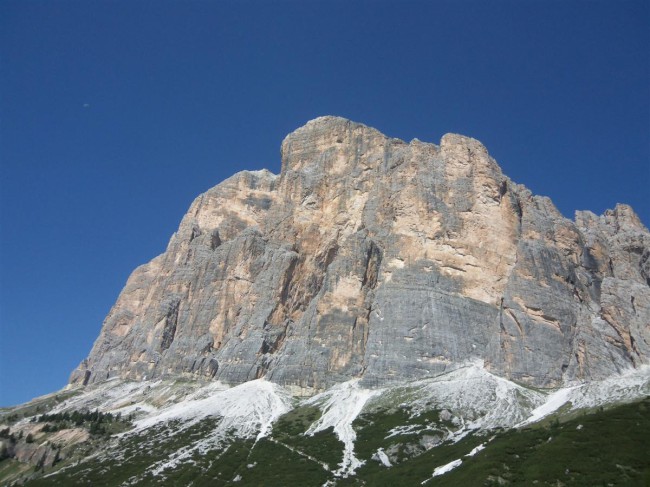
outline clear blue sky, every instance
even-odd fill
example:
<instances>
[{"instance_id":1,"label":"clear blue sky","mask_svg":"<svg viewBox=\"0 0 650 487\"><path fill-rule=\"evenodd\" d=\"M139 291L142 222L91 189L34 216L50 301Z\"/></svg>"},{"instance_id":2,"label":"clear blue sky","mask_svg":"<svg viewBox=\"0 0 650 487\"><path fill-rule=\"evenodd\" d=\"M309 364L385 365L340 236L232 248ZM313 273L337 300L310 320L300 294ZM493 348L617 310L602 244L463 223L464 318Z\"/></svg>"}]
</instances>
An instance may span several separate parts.
<instances>
[{"instance_id":1,"label":"clear blue sky","mask_svg":"<svg viewBox=\"0 0 650 487\"><path fill-rule=\"evenodd\" d=\"M373 126L393 137L438 142L443 133L458 132L481 140L511 178L552 199L567 217L580 208L600 213L620 202L632 204L647 225L650 221L650 15L647 1L313 1L5 1L0 2L0 261L0 405L18 403L65 386L70 371L87 355L106 315L133 268L161 253L193 198L238 170L266 168L279 172L279 144L286 134L317 115L336 114Z\"/></svg>"}]
</instances>

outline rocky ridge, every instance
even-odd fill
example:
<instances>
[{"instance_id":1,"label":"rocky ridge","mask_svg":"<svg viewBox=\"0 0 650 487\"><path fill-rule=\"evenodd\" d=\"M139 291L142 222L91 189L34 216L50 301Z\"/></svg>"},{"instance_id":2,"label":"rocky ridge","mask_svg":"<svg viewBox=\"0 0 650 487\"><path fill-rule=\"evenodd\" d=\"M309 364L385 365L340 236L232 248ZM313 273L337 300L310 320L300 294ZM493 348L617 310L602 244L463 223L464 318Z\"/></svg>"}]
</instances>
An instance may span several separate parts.
<instances>
[{"instance_id":1,"label":"rocky ridge","mask_svg":"<svg viewBox=\"0 0 650 487\"><path fill-rule=\"evenodd\" d=\"M390 138L371 128L337 117L320 117L295 131L282 142L282 168L280 176L264 171L238 173L195 199L164 253L134 271L107 318L89 357L72 373L70 384L99 383L114 377L137 380L186 376L240 384L260 377L307 394L357 377L365 388L438 375L470 360L481 359L489 372L528 386L555 387L572 382L606 378L614 373L647 364L650 356L650 235L631 208L622 204L600 216L579 211L574 222L563 217L548 198L538 196L507 178L478 140L447 133L438 145Z\"/></svg>"}]
</instances>

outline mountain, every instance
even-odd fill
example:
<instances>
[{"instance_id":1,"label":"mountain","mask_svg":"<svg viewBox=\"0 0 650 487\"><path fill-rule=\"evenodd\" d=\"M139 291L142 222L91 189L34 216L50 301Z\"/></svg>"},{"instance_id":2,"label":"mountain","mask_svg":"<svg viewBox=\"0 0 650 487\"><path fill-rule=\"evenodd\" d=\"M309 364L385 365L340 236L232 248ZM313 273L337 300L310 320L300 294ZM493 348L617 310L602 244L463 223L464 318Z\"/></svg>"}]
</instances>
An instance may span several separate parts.
<instances>
[{"instance_id":1,"label":"mountain","mask_svg":"<svg viewBox=\"0 0 650 487\"><path fill-rule=\"evenodd\" d=\"M572 380L602 379L617 371L647 363L650 355L650 235L631 208L621 205L599 217L589 212L577 212L575 223L563 217L548 198L532 195L528 189L509 180L478 140L447 133L438 145L390 138L369 127L336 117L321 117L292 132L282 143L282 169L279 177L267 171L241 172L196 198L164 254L134 271L113 307L90 354L70 378L71 384L90 384L116 377L138 380L181 376L217 379L233 385L262 377L309 394L355 377L372 387L439 374L465 360L483 359L489 372L535 387L556 387Z\"/></svg>"},{"instance_id":2,"label":"mountain","mask_svg":"<svg viewBox=\"0 0 650 487\"><path fill-rule=\"evenodd\" d=\"M550 201L509 180L478 140L447 133L439 145L388 138L374 129L337 117L321 117L294 131L282 143L282 174L242 171L195 199L163 254L135 270L106 319L89 357L72 373L67 389L0 412L0 482L4 485L181 485L323 485L478 485L641 485L650 480L650 363L650 234L630 207L621 204L601 216L578 211L574 222L563 217Z\"/></svg>"}]
</instances>

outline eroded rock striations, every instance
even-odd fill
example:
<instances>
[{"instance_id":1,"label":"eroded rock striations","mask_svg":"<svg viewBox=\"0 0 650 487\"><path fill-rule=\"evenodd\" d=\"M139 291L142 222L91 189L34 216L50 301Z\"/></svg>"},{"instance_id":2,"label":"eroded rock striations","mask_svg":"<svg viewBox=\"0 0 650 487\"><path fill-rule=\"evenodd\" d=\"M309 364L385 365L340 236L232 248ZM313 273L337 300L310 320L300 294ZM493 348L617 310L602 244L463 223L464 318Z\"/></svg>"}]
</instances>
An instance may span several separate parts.
<instances>
[{"instance_id":1,"label":"eroded rock striations","mask_svg":"<svg viewBox=\"0 0 650 487\"><path fill-rule=\"evenodd\" d=\"M478 140L447 133L439 145L389 138L374 129L338 117L321 117L292 132L282 143L282 169L279 177L267 171L242 171L196 198L164 253L134 271L107 318L89 357L72 373L71 384L100 382L116 376L135 379L188 375L217 379L234 384L261 377L308 391L360 376L367 387L435 375L469 359L479 358L494 373L531 386L552 387L574 380L590 380L650 361L650 235L629 206L620 205L601 216L578 211L575 222L563 217L548 198L538 196L507 178Z\"/></svg>"}]
</instances>

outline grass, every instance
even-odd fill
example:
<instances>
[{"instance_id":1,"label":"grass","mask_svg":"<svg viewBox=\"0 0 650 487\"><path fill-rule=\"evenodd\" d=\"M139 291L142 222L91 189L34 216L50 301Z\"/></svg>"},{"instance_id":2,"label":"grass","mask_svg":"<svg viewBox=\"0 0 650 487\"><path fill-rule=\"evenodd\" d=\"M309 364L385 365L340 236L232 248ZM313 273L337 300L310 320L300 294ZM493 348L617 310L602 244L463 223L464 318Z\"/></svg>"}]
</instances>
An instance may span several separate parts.
<instances>
[{"instance_id":1,"label":"grass","mask_svg":"<svg viewBox=\"0 0 650 487\"><path fill-rule=\"evenodd\" d=\"M398 462L411 457L416 454L416 450L424 450L420 443L424 436L438 436L442 440L445 434L440 426L448 426L448 423L440 419L439 411L435 410L427 411L417 415L413 415L411 409L407 407L391 408L387 411L362 414L354 421L353 426L357 433L357 440L355 444L355 451L358 458L366 460L370 460L373 454L379 449L398 448ZM413 426L420 432L393 435L386 439L390 434L391 430L401 426Z\"/></svg>"},{"instance_id":2,"label":"grass","mask_svg":"<svg viewBox=\"0 0 650 487\"><path fill-rule=\"evenodd\" d=\"M463 464L450 472L437 478L429 485L442 486L506 485L527 486L650 486L650 398L642 401L588 414L562 422L556 419L543 426L538 425L520 430L515 429L498 433L485 449L473 457L464 457L475 445L486 441L488 437L469 437L455 444L447 443L389 469L370 463L360 469L356 478L347 480L337 485L389 485L393 482L399 482L403 485L418 485L431 476L434 468L456 459L463 459Z\"/></svg>"},{"instance_id":3,"label":"grass","mask_svg":"<svg viewBox=\"0 0 650 487\"><path fill-rule=\"evenodd\" d=\"M331 469L335 469L338 464L342 462L344 445L338 439L332 428L310 435L304 434L312 424L320 418L322 412L316 407L310 406L296 408L278 419L274 426L271 438L277 442L298 450L304 454L315 458L321 462L328 464Z\"/></svg>"},{"instance_id":4,"label":"grass","mask_svg":"<svg viewBox=\"0 0 650 487\"><path fill-rule=\"evenodd\" d=\"M101 454L74 465L71 460L60 465L56 474L48 477L31 481L25 484L32 487L45 486L74 486L78 485L109 486L118 485L132 478L138 478L138 485L147 485L147 481L153 485L160 481L147 470L153 465L184 447L204 437L214 426L216 420L208 419L179 432L177 423L171 423L159 428L148 430L145 434L127 436L121 439L111 446L105 444Z\"/></svg>"},{"instance_id":5,"label":"grass","mask_svg":"<svg viewBox=\"0 0 650 487\"><path fill-rule=\"evenodd\" d=\"M487 449L449 474L439 478L435 485L466 485L468 481L481 485L498 485L499 478L512 485L623 486L650 486L650 397L642 401L590 414L563 422L553 422L547 427L508 431L501 434L491 443Z\"/></svg>"},{"instance_id":6,"label":"grass","mask_svg":"<svg viewBox=\"0 0 650 487\"><path fill-rule=\"evenodd\" d=\"M412 418L408 408L394 408L384 412L376 411L362 415L353 423L357 433L356 455L367 462L354 475L345 479L336 479L336 486L381 486L388 485L417 486L431 477L435 468L457 459L464 460L459 467L427 484L437 486L478 486L503 485L526 486L650 486L650 398L605 410L596 410L568 419L556 418L524 429L503 431L481 436L470 435L455 443L449 441L428 450L404 452L407 447L420 441L422 435L431 434L440 424L439 414L435 410ZM133 478L138 486L296 486L319 486L334 478L332 472L340 460L343 447L331 430L309 437L302 434L320 415L318 408L302 407L288 413L276 422L272 435L259 441L234 439L227 446L193 454L191 459L155 477L146 469L177 450L202 438L215 426L215 420L206 420L180 432L177 425L171 424L137 436L126 436L104 455L76 465L71 465L50 477L28 481L25 486L117 486ZM388 469L370 458L378 448L387 449L397 444L398 461ZM392 427L416 424L430 429L416 434L405 434L385 439ZM17 461L0 461L0 476L19 474ZM486 449L471 457L464 456L480 443L486 443ZM329 463L329 471L321 463Z\"/></svg>"},{"instance_id":7,"label":"grass","mask_svg":"<svg viewBox=\"0 0 650 487\"><path fill-rule=\"evenodd\" d=\"M22 463L10 458L7 458L0 461L0 480L1 478L4 486L15 480L29 473L36 471L34 467L28 464Z\"/></svg>"}]
</instances>

